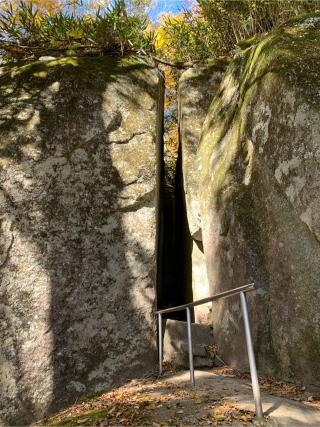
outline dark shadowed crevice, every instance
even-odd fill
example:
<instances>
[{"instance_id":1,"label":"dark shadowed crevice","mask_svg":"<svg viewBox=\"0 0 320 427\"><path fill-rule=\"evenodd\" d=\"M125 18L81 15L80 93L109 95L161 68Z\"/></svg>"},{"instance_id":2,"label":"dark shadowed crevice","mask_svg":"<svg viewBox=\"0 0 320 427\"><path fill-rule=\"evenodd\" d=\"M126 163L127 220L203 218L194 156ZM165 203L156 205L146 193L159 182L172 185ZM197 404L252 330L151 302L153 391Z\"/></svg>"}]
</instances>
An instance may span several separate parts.
<instances>
[{"instance_id":1,"label":"dark shadowed crevice","mask_svg":"<svg viewBox=\"0 0 320 427\"><path fill-rule=\"evenodd\" d=\"M191 249L186 211L184 199L181 151L179 147L178 156L174 165L175 170L172 172L172 163L170 163L170 174L173 179L168 179L168 166L163 144L161 148L159 182L159 202L158 225L158 260L157 283L157 309L171 307L192 301L191 274ZM180 312L171 313L166 317L171 319L185 320L186 315L184 311ZM164 127L164 140L165 138L165 125Z\"/></svg>"}]
</instances>

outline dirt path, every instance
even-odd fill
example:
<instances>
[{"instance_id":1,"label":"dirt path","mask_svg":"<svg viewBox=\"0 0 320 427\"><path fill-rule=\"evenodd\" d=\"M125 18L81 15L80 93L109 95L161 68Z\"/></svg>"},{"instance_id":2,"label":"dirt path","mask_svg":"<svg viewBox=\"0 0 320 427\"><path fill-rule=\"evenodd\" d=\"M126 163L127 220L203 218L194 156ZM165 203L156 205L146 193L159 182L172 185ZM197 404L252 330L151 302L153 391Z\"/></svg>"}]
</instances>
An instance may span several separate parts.
<instances>
[{"instance_id":1,"label":"dirt path","mask_svg":"<svg viewBox=\"0 0 320 427\"><path fill-rule=\"evenodd\" d=\"M254 406L250 384L247 378L241 378L231 370L196 371L196 388L189 387L189 372L180 372L165 376L160 380L152 378L143 380L135 380L122 387L75 405L62 412L50 419L45 420L35 425L96 426L150 426L154 427L169 426L230 426L257 425L254 419ZM262 390L266 389L276 395L263 393L263 408L267 418L263 425L270 426L307 426L320 427L320 410L310 405L318 406L316 401L308 404L297 401L299 399L308 398L307 393L302 389L290 383L279 382L270 380L262 380ZM288 399L280 396L288 396L297 400Z\"/></svg>"}]
</instances>

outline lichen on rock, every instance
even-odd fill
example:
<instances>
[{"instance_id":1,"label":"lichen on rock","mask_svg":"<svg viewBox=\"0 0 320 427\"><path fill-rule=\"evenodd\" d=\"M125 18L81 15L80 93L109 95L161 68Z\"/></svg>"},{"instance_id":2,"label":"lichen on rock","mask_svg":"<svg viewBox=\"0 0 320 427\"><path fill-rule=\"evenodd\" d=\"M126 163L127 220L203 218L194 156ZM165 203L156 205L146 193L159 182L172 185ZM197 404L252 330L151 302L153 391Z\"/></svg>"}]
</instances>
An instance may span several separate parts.
<instances>
[{"instance_id":1,"label":"lichen on rock","mask_svg":"<svg viewBox=\"0 0 320 427\"><path fill-rule=\"evenodd\" d=\"M84 396L101 391L153 368L156 358L155 330L153 316L155 297L157 158L160 149L163 93L162 78L157 69L138 58L65 58L38 62L13 68L0 77L0 214L2 231L0 242L0 385L1 389L0 424L26 424Z\"/></svg>"}]
</instances>

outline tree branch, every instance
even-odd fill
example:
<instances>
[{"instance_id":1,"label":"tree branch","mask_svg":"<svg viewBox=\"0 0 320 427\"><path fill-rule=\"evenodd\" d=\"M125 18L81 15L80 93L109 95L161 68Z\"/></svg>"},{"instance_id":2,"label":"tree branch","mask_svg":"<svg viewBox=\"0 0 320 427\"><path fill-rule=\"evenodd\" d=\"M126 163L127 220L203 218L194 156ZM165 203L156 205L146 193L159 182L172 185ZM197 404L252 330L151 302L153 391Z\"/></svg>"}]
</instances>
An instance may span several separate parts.
<instances>
[{"instance_id":1,"label":"tree branch","mask_svg":"<svg viewBox=\"0 0 320 427\"><path fill-rule=\"evenodd\" d=\"M188 68L192 67L200 61L188 62L171 62L167 60L151 55L147 55L149 56L155 61L160 63L166 65L176 68L181 69Z\"/></svg>"},{"instance_id":2,"label":"tree branch","mask_svg":"<svg viewBox=\"0 0 320 427\"><path fill-rule=\"evenodd\" d=\"M72 49L72 46L56 47L49 47L35 46L21 45L17 43L8 42L4 41L0 41L0 50L3 50L15 56L23 56L27 54L44 55L47 53L59 53L69 51L67 50L81 51L81 54L88 53L86 54L109 53L107 54L117 53L116 49L109 48L102 46L90 44L78 45ZM146 57L151 58L156 62L165 65L175 68L179 69L183 69L192 67L200 61L188 62L174 62L149 54L142 49L135 49L131 43L129 44L132 46L131 50L128 50L128 53L136 53Z\"/></svg>"}]
</instances>

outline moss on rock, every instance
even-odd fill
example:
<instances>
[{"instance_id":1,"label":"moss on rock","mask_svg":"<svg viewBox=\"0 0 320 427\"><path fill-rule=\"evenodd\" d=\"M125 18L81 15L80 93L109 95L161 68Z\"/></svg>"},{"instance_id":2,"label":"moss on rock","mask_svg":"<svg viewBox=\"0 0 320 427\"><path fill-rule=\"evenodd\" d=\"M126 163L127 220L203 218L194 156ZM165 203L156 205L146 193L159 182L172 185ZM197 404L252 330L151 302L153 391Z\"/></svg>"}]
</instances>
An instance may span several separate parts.
<instances>
[{"instance_id":1,"label":"moss on rock","mask_svg":"<svg viewBox=\"0 0 320 427\"><path fill-rule=\"evenodd\" d=\"M285 377L302 378L307 381L315 380L319 358L314 356L320 349L320 320L317 312L320 301L319 273L320 237L320 196L313 189L319 185L320 89L318 74L320 67L320 14L297 18L240 51L229 65L218 93L211 106L204 125L197 160L201 175L201 209L202 229L208 274L213 292L242 285L254 280L258 289L254 297L253 318L257 353L261 369ZM223 302L214 313L216 332L226 360L238 366L245 364L245 358L239 357L239 348L244 337L234 325L239 324L238 313L230 302Z\"/></svg>"}]
</instances>

